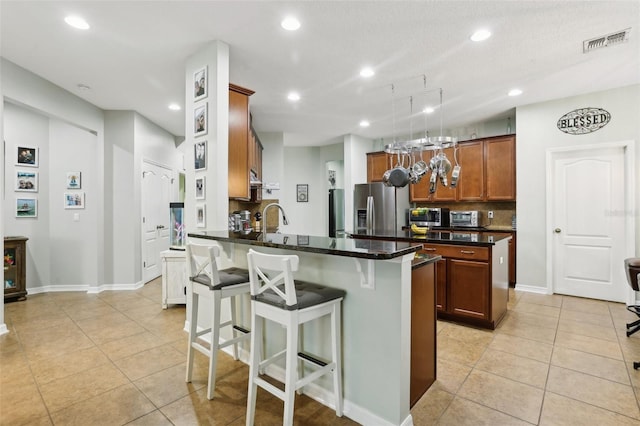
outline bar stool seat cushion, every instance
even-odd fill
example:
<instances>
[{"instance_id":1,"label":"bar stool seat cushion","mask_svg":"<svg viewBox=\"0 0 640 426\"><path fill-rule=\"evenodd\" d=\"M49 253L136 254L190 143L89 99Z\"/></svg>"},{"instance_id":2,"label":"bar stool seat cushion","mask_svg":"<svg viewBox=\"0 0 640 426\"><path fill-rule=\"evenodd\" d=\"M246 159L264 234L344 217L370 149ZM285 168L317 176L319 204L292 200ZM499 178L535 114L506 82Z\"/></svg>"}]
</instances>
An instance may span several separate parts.
<instances>
[{"instance_id":1,"label":"bar stool seat cushion","mask_svg":"<svg viewBox=\"0 0 640 426\"><path fill-rule=\"evenodd\" d=\"M218 290L225 287L248 282L249 280L249 272L245 269L232 267L224 270L219 270L218 273L220 280L219 284L212 286L210 277L206 274L201 274L191 278L192 281L209 286L211 290Z\"/></svg>"},{"instance_id":2,"label":"bar stool seat cushion","mask_svg":"<svg viewBox=\"0 0 640 426\"><path fill-rule=\"evenodd\" d=\"M345 290L337 289L303 281L295 280L296 298L298 303L290 306L286 305L285 301L272 290L267 290L260 294L255 296L251 296L252 299L261 302L286 310L304 309L308 307L318 305L333 300L345 297L346 293ZM284 292L284 283L277 287Z\"/></svg>"}]
</instances>

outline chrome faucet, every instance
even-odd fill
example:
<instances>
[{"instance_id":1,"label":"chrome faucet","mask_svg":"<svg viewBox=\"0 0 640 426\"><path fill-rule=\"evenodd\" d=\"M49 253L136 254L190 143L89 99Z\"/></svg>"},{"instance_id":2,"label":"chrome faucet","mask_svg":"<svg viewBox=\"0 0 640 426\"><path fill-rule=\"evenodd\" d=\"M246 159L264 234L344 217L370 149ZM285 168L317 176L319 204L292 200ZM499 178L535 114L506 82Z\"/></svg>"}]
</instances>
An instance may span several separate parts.
<instances>
[{"instance_id":1,"label":"chrome faucet","mask_svg":"<svg viewBox=\"0 0 640 426\"><path fill-rule=\"evenodd\" d=\"M283 223L284 225L288 225L289 223L286 217L286 215L284 209L277 203L271 203L264 207L262 214L262 219L264 226L263 225L265 234L267 231L267 216L266 214L268 209L273 206L277 207L282 213Z\"/></svg>"}]
</instances>

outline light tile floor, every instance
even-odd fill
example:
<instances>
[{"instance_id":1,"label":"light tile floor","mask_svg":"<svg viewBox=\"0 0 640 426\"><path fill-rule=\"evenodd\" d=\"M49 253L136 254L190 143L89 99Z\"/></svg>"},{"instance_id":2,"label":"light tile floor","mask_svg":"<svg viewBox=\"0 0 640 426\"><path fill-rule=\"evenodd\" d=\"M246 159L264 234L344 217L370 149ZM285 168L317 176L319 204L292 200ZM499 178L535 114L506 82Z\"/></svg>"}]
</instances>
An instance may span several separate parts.
<instances>
[{"instance_id":1,"label":"light tile floor","mask_svg":"<svg viewBox=\"0 0 640 426\"><path fill-rule=\"evenodd\" d=\"M155 280L136 291L105 292L95 295L80 293L54 293L29 296L26 301L5 304L5 321L11 333L0 336L0 425L244 425L248 367L226 355L219 356L217 396L212 402L206 399L206 358L197 352L193 383L184 383L187 334L183 330L185 314L183 305L162 310L160 280ZM494 332L442 321L438 321L438 380L412 409L414 425L640 425L639 393L640 373L632 369L632 361L640 359L640 334L626 338L625 323L635 318L620 304L555 295L548 296L511 291L508 315ZM302 395L296 399L295 420L296 425L347 425L356 423L345 417L337 418L334 411ZM279 425L282 421L282 402L265 392L259 391L256 425Z\"/></svg>"}]
</instances>

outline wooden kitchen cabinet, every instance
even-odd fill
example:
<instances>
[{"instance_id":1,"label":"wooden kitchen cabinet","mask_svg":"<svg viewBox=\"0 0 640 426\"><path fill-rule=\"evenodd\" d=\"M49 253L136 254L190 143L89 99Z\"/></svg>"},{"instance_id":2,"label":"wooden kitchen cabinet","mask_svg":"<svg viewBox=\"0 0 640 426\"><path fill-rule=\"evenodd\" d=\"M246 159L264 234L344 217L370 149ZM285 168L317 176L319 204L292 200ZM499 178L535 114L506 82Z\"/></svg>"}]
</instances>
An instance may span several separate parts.
<instances>
[{"instance_id":1,"label":"wooden kitchen cabinet","mask_svg":"<svg viewBox=\"0 0 640 426\"><path fill-rule=\"evenodd\" d=\"M437 184L435 193L431 194L429 191L431 171L428 171L417 184L413 184L409 186L409 196L411 202L439 202L456 201L457 197L457 188L451 188L451 175L455 164L453 148L448 148L443 151L453 166L447 175L447 187L442 186L439 179ZM437 151L427 151L423 153L423 159L428 164L432 157L436 155ZM418 156L416 160L420 160Z\"/></svg>"},{"instance_id":2,"label":"wooden kitchen cabinet","mask_svg":"<svg viewBox=\"0 0 640 426\"><path fill-rule=\"evenodd\" d=\"M489 276L490 278L488 262L482 262L454 259L448 259L449 300L448 312L459 316L472 318L485 321L489 320L489 299L490 293Z\"/></svg>"},{"instance_id":3,"label":"wooden kitchen cabinet","mask_svg":"<svg viewBox=\"0 0 640 426\"><path fill-rule=\"evenodd\" d=\"M378 182L382 182L382 178L384 173L395 165L395 156L382 151L376 152L367 153L367 183Z\"/></svg>"},{"instance_id":4,"label":"wooden kitchen cabinet","mask_svg":"<svg viewBox=\"0 0 640 426\"><path fill-rule=\"evenodd\" d=\"M485 178L484 176L485 170L483 158L483 141L475 141L473 142L460 143L458 146L458 160L461 167L461 172L457 188L457 201L483 201L484 197L484 184Z\"/></svg>"},{"instance_id":5,"label":"wooden kitchen cabinet","mask_svg":"<svg viewBox=\"0 0 640 426\"><path fill-rule=\"evenodd\" d=\"M511 135L509 136L484 140L485 177L486 175L485 192L487 201L510 201L516 199L515 145L515 137Z\"/></svg>"},{"instance_id":6,"label":"wooden kitchen cabinet","mask_svg":"<svg viewBox=\"0 0 640 426\"><path fill-rule=\"evenodd\" d=\"M506 240L491 247L483 246L471 246L454 244L424 243L421 253L443 256L441 260L436 263L436 310L439 318L469 323L475 325L493 329L506 313L508 297L508 288L507 278L499 276L499 268L494 268L495 256L506 256Z\"/></svg>"},{"instance_id":7,"label":"wooden kitchen cabinet","mask_svg":"<svg viewBox=\"0 0 640 426\"><path fill-rule=\"evenodd\" d=\"M26 241L29 239L25 237L5 237L4 240L4 301L19 300L24 300L27 294L26 285Z\"/></svg>"},{"instance_id":8,"label":"wooden kitchen cabinet","mask_svg":"<svg viewBox=\"0 0 640 426\"><path fill-rule=\"evenodd\" d=\"M250 90L231 84L229 86L229 124L228 147L228 195L230 199L249 200L251 195L250 190L250 133L249 108L249 98L254 92Z\"/></svg>"}]
</instances>

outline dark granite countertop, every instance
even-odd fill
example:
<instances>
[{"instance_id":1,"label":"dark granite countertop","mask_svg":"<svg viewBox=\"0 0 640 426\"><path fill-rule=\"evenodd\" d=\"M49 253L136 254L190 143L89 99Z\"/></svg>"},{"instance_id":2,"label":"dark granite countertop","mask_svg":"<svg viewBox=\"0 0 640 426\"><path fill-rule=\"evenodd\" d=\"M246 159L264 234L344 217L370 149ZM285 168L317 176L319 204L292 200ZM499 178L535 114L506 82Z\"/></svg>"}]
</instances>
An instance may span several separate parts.
<instances>
[{"instance_id":1,"label":"dark granite countertop","mask_svg":"<svg viewBox=\"0 0 640 426\"><path fill-rule=\"evenodd\" d=\"M497 242L502 240L511 238L511 236L505 233L498 233L493 235L489 232L478 233L469 231L465 232L460 230L451 231L435 230L431 230L424 234L418 234L408 230L381 232L373 234L351 234L353 238L380 240L388 240L403 241L417 243L440 243L464 245L491 246Z\"/></svg>"},{"instance_id":2,"label":"dark granite countertop","mask_svg":"<svg viewBox=\"0 0 640 426\"><path fill-rule=\"evenodd\" d=\"M230 231L201 231L188 233L188 237L206 239L250 245L285 249L341 256L378 260L391 259L416 252L423 247L411 241L392 241L381 239L363 238L335 238L288 234L270 233L265 234L253 232L248 234ZM441 256L433 256L425 261L437 261Z\"/></svg>"}]
</instances>

